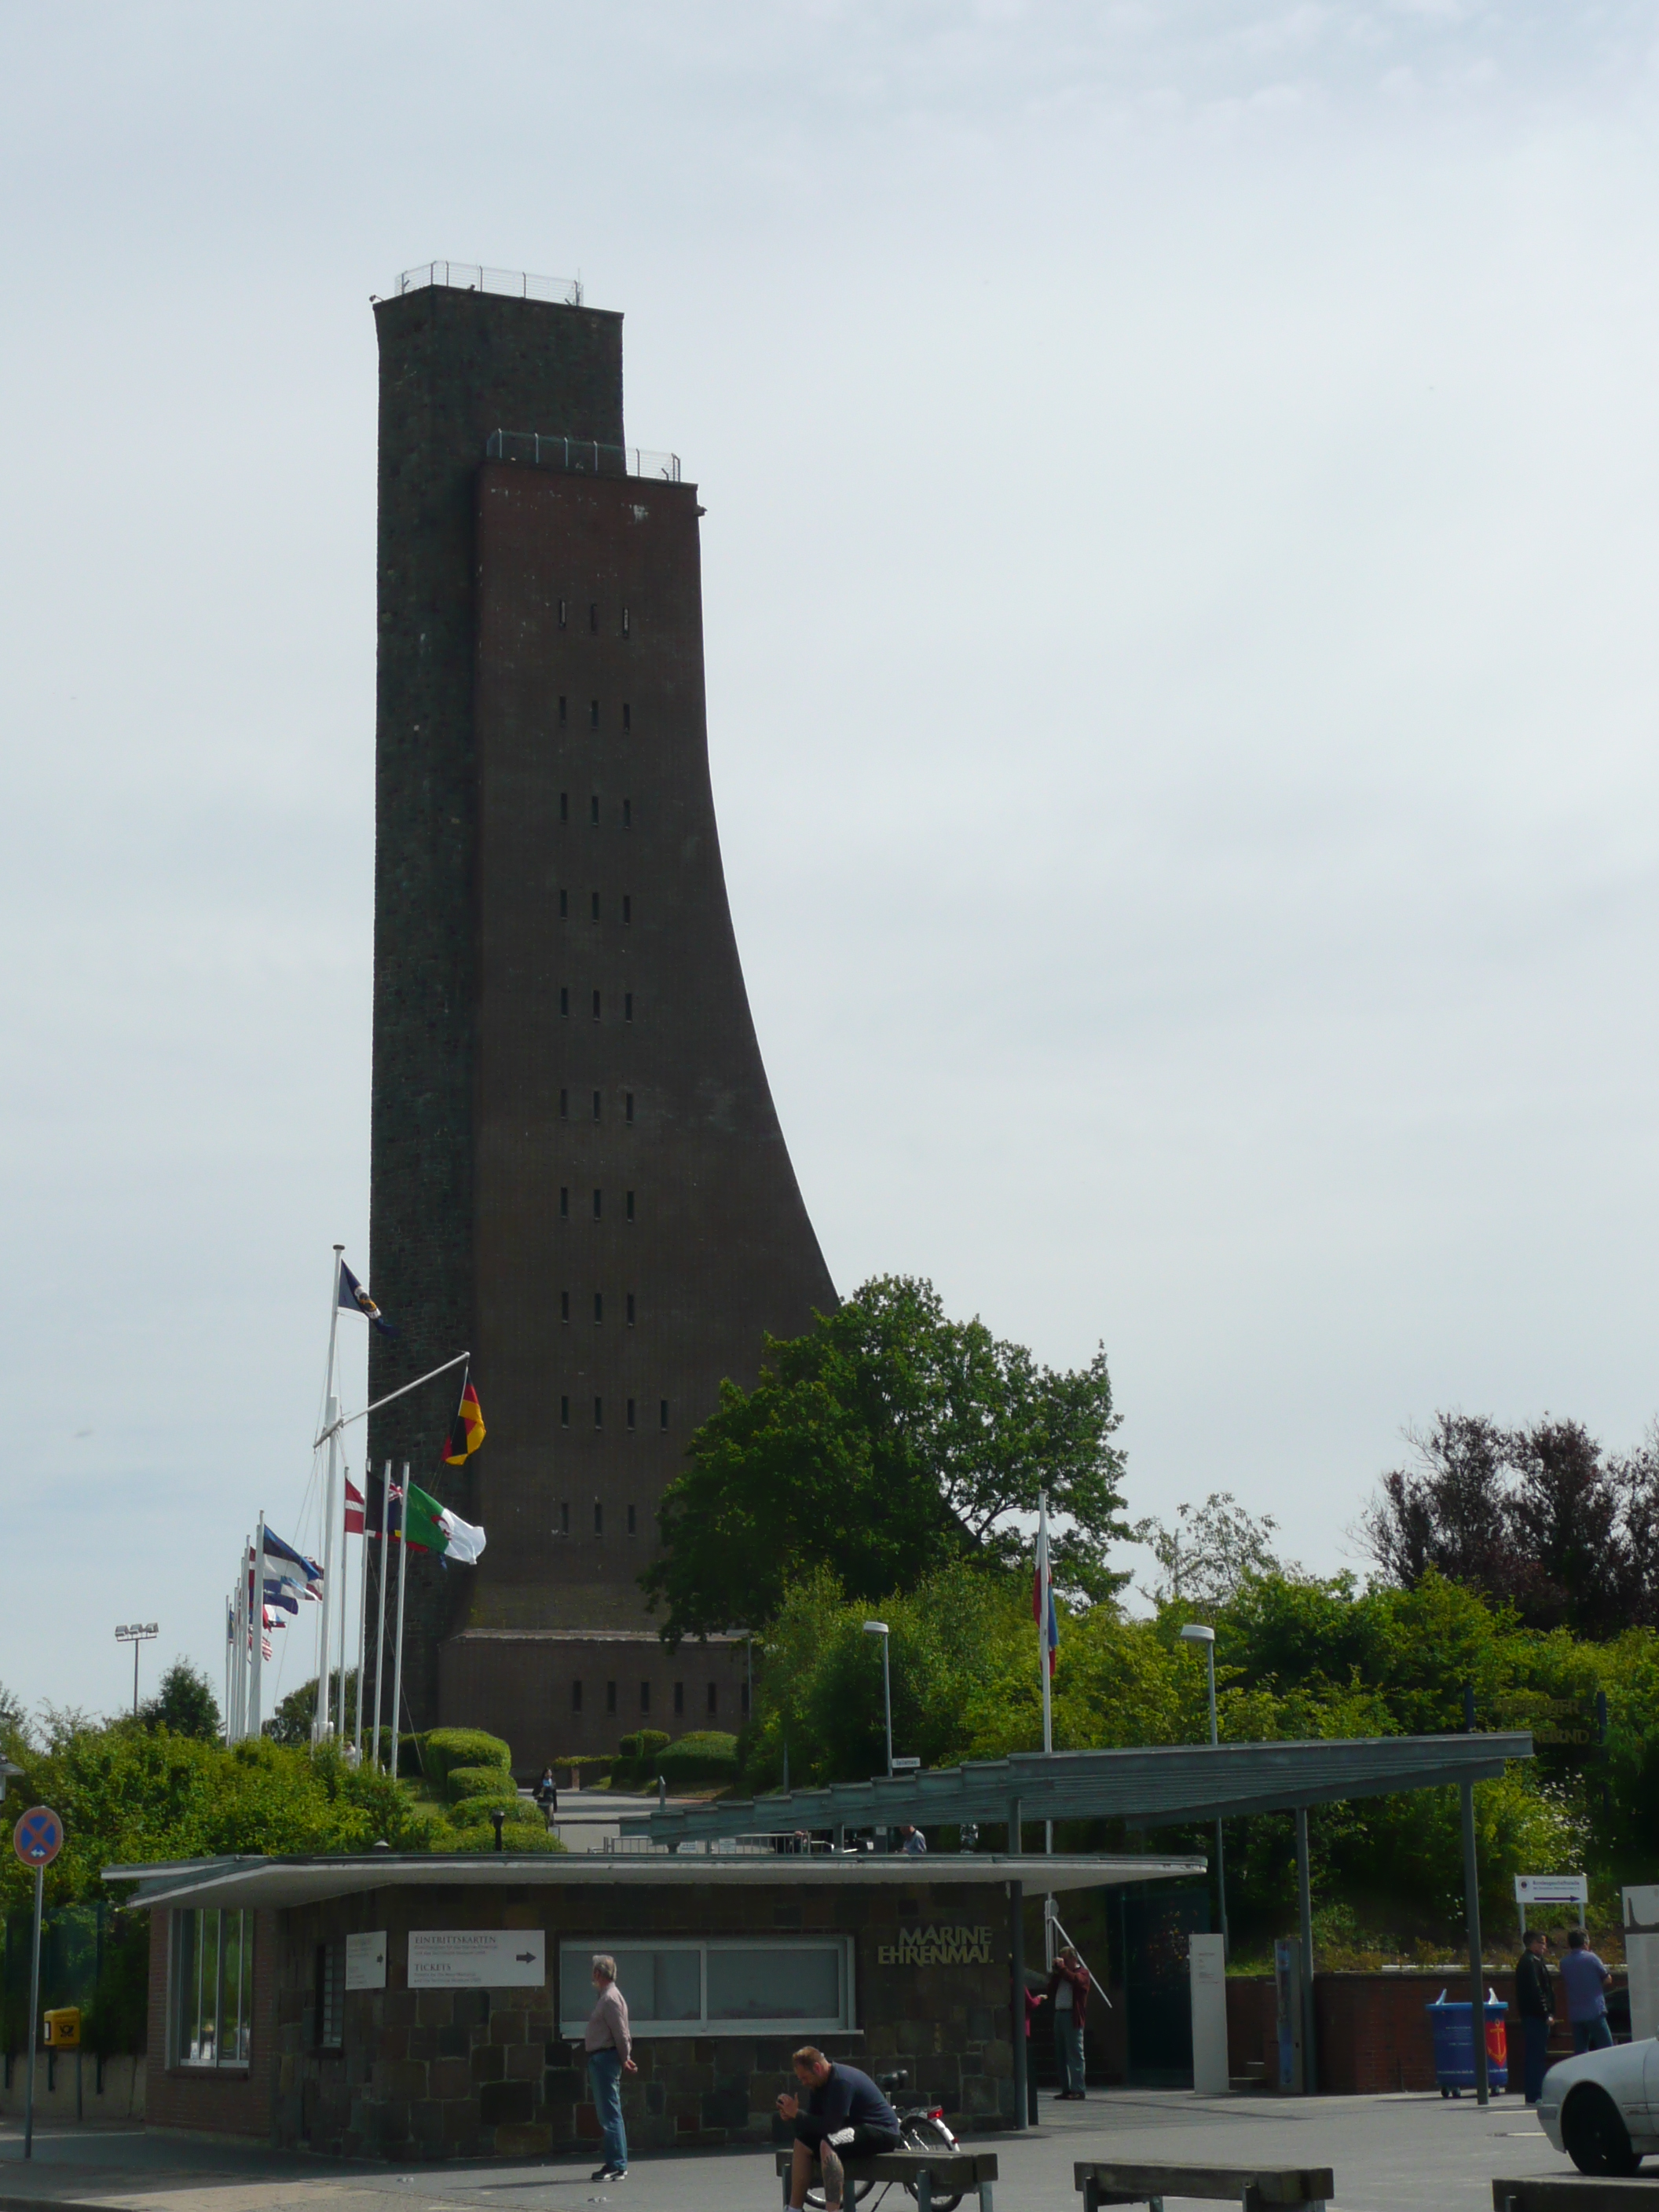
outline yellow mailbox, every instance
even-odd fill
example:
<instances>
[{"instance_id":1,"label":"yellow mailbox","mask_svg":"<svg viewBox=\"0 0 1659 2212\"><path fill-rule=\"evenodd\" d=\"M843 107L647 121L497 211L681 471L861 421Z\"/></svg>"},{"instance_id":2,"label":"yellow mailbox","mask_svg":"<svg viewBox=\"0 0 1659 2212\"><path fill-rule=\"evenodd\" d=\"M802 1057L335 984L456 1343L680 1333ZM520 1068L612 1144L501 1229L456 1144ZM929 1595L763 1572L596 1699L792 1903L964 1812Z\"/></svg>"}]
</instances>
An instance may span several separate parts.
<instances>
[{"instance_id":1,"label":"yellow mailbox","mask_svg":"<svg viewBox=\"0 0 1659 2212\"><path fill-rule=\"evenodd\" d=\"M78 2007L48 2009L44 2014L46 2045L51 2048L79 2048L81 2042L81 2012Z\"/></svg>"}]
</instances>

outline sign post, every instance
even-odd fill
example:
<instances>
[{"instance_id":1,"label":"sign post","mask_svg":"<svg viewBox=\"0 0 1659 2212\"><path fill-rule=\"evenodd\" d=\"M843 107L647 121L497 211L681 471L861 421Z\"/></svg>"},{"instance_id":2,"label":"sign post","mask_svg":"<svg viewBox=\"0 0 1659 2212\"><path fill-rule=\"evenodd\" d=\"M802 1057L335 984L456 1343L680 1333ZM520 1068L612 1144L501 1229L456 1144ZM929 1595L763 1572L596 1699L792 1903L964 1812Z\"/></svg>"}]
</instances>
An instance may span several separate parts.
<instances>
[{"instance_id":1,"label":"sign post","mask_svg":"<svg viewBox=\"0 0 1659 2212\"><path fill-rule=\"evenodd\" d=\"M35 1885L29 2011L29 2040L23 2158L31 2160L37 2045L39 2040L38 2017L42 1922L44 1870L62 1848L65 1832L60 1817L49 1808L33 1807L21 1815L14 1832L14 1851L21 1863L35 1869Z\"/></svg>"}]
</instances>

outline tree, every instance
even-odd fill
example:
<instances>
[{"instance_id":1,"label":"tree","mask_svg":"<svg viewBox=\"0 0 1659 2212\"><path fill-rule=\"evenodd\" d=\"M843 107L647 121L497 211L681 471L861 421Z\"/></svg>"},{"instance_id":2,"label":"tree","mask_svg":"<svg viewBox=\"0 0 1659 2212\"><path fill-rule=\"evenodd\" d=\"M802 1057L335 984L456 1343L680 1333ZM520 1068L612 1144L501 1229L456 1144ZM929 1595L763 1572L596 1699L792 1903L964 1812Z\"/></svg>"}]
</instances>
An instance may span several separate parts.
<instances>
[{"instance_id":1,"label":"tree","mask_svg":"<svg viewBox=\"0 0 1659 2212\"><path fill-rule=\"evenodd\" d=\"M1105 1545L1127 1533L1119 1518L1121 1455L1109 1441L1117 1425L1103 1351L1079 1371L1049 1370L1023 1347L994 1339L981 1321L950 1322L931 1283L892 1277L874 1279L798 1340L766 1339L762 1376L751 1393L726 1382L718 1410L690 1442L687 1469L666 1489L659 1510L662 1554L641 1579L653 1608L665 1607L664 1641L767 1623L778 1613L790 1583L826 1567L854 1599L906 1590L955 1561L1006 1569L1030 1554L1031 1520L1043 1489L1060 1523L1052 1550L1059 1588L1095 1598L1108 1596L1127 1579L1106 1566Z\"/></svg>"},{"instance_id":2,"label":"tree","mask_svg":"<svg viewBox=\"0 0 1659 2212\"><path fill-rule=\"evenodd\" d=\"M317 1709L318 1680L314 1677L285 1695L276 1705L270 1719L264 1723L264 1732L279 1743L299 1746L310 1742ZM344 1726L349 1734L355 1730L358 1672L354 1667L346 1674L346 1707ZM337 1668L331 1671L330 1711L333 1716L339 1712L340 1674Z\"/></svg>"},{"instance_id":3,"label":"tree","mask_svg":"<svg viewBox=\"0 0 1659 2212\"><path fill-rule=\"evenodd\" d=\"M1200 1506L1179 1504L1174 1528L1149 1517L1132 1525L1131 1536L1152 1550L1162 1572L1152 1591L1143 1592L1154 1604L1184 1603L1206 1615L1234 1599L1246 1578L1286 1572L1271 1544L1279 1525L1273 1516L1252 1516L1231 1492L1212 1493Z\"/></svg>"},{"instance_id":4,"label":"tree","mask_svg":"<svg viewBox=\"0 0 1659 2212\"><path fill-rule=\"evenodd\" d=\"M175 1735L205 1741L216 1740L221 1733L222 1720L216 1696L205 1674L180 1658L165 1672L156 1693L140 1706L138 1717L149 1729L166 1728Z\"/></svg>"}]
</instances>

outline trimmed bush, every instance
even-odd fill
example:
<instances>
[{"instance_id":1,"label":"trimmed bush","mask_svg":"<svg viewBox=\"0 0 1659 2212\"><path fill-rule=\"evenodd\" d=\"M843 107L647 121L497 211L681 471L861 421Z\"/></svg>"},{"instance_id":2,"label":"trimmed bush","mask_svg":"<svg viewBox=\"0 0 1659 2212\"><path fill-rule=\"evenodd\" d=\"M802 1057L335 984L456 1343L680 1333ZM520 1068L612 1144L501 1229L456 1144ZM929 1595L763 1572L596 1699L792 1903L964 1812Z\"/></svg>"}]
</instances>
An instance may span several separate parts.
<instances>
[{"instance_id":1,"label":"trimmed bush","mask_svg":"<svg viewBox=\"0 0 1659 2212\"><path fill-rule=\"evenodd\" d=\"M562 1852L568 1848L560 1839L550 1834L540 1819L528 1821L508 1820L503 1826L502 1845L504 1851L526 1853ZM444 1848L464 1852L487 1852L495 1850L494 1826L488 1821L459 1831Z\"/></svg>"},{"instance_id":2,"label":"trimmed bush","mask_svg":"<svg viewBox=\"0 0 1659 2212\"><path fill-rule=\"evenodd\" d=\"M454 1804L476 1795L499 1795L504 1790L511 1793L514 1788L510 1773L501 1766L493 1765L469 1765L450 1767L445 1780L446 1795Z\"/></svg>"},{"instance_id":3,"label":"trimmed bush","mask_svg":"<svg viewBox=\"0 0 1659 2212\"><path fill-rule=\"evenodd\" d=\"M690 1732L659 1749L652 1763L652 1775L659 1773L670 1787L697 1784L735 1783L738 1774L737 1738L734 1735L714 1730Z\"/></svg>"},{"instance_id":4,"label":"trimmed bush","mask_svg":"<svg viewBox=\"0 0 1659 2212\"><path fill-rule=\"evenodd\" d=\"M449 1808L447 1817L451 1824L458 1828L488 1820L491 1810L501 1809L514 1820L523 1817L526 1809L515 1792L497 1792L470 1795Z\"/></svg>"},{"instance_id":5,"label":"trimmed bush","mask_svg":"<svg viewBox=\"0 0 1659 2212\"><path fill-rule=\"evenodd\" d=\"M441 1785L453 1769L463 1767L481 1767L495 1770L511 1770L512 1752L509 1744L481 1730L463 1729L440 1729L429 1731L420 1740L427 1778Z\"/></svg>"}]
</instances>

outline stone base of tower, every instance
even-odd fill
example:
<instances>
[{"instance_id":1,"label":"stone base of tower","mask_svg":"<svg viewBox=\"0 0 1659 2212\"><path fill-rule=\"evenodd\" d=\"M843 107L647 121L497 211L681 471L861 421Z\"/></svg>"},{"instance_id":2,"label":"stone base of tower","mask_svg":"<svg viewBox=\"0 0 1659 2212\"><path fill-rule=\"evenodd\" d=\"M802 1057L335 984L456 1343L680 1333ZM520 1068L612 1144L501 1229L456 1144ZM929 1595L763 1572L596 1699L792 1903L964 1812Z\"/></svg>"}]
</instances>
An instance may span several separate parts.
<instances>
[{"instance_id":1,"label":"stone base of tower","mask_svg":"<svg viewBox=\"0 0 1659 2212\"><path fill-rule=\"evenodd\" d=\"M466 1629L441 1643L438 1652L440 1725L483 1729L511 1744L516 1775L532 1781L546 1765L617 1752L623 1736L647 1727L677 1736L695 1730L739 1731L747 1715L748 1656L743 1638L715 1637L670 1651L650 1632L574 1629Z\"/></svg>"}]
</instances>

